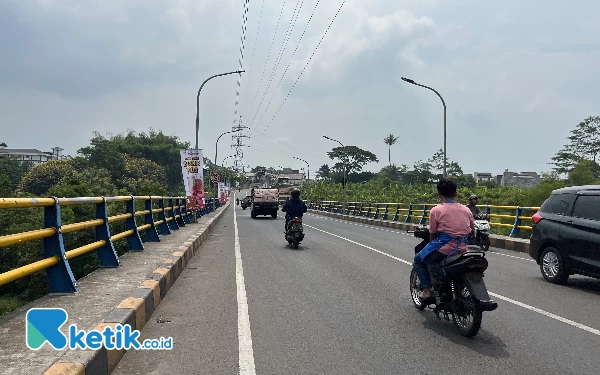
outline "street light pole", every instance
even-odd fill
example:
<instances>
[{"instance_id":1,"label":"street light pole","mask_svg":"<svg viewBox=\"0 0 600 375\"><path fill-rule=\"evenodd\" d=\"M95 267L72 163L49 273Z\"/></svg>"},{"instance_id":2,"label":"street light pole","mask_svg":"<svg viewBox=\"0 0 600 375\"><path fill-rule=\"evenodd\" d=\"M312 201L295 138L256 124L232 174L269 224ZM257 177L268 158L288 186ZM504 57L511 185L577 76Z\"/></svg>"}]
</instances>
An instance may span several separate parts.
<instances>
[{"instance_id":1,"label":"street light pole","mask_svg":"<svg viewBox=\"0 0 600 375\"><path fill-rule=\"evenodd\" d=\"M226 75L235 74L240 74L246 71L244 70L239 70L237 71L223 73L211 76L204 81L200 87L197 94L197 107L196 122L196 126L195 149L197 150L199 146L198 146L199 124L199 99L201 91L205 84L210 80L214 78Z\"/></svg>"},{"instance_id":2,"label":"street light pole","mask_svg":"<svg viewBox=\"0 0 600 375\"><path fill-rule=\"evenodd\" d=\"M343 185L344 201L343 214L347 213L346 212L347 201L346 186L346 160L345 155L343 159L342 157L343 165ZM327 139L338 143L345 149L345 146L339 141L323 135L323 137Z\"/></svg>"},{"instance_id":3,"label":"street light pole","mask_svg":"<svg viewBox=\"0 0 600 375\"><path fill-rule=\"evenodd\" d=\"M308 183L310 183L310 166L308 162L302 159L297 157L292 157L295 159L299 160L303 162L307 165L308 177ZM309 200L310 194L308 190L307 195L307 200Z\"/></svg>"},{"instance_id":4,"label":"street light pole","mask_svg":"<svg viewBox=\"0 0 600 375\"><path fill-rule=\"evenodd\" d=\"M443 171L443 178L445 179L447 176L447 169L446 146L447 142L446 123L446 106L445 102L443 98L439 93L439 92L432 88L421 84L416 83L414 80L403 77L401 79L406 82L410 83L414 85L426 88L432 91L437 94L437 95L441 100L443 105L444 111L444 141L443 150L444 154Z\"/></svg>"}]
</instances>

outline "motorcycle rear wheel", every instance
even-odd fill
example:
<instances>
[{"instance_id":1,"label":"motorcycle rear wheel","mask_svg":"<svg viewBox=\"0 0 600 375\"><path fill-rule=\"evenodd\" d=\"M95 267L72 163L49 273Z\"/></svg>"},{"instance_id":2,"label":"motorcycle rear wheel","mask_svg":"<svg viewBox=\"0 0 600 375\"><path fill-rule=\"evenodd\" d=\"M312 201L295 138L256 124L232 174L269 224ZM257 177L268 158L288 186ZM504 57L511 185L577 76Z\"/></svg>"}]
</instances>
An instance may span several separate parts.
<instances>
[{"instance_id":1,"label":"motorcycle rear wheel","mask_svg":"<svg viewBox=\"0 0 600 375\"><path fill-rule=\"evenodd\" d=\"M459 330L460 334L468 338L474 337L480 330L482 318L482 311L477 307L470 291L465 285L459 285L459 302L468 312L461 316L457 311L454 311L453 318L454 323Z\"/></svg>"},{"instance_id":2,"label":"motorcycle rear wheel","mask_svg":"<svg viewBox=\"0 0 600 375\"><path fill-rule=\"evenodd\" d=\"M294 241L294 248L297 249L298 249L300 241L298 238L295 238Z\"/></svg>"},{"instance_id":3,"label":"motorcycle rear wheel","mask_svg":"<svg viewBox=\"0 0 600 375\"><path fill-rule=\"evenodd\" d=\"M423 310L426 306L423 302L419 297L419 294L421 290L420 287L420 283L417 276L417 275L413 268L410 277L410 286L411 298L413 302L413 303L418 310Z\"/></svg>"}]
</instances>

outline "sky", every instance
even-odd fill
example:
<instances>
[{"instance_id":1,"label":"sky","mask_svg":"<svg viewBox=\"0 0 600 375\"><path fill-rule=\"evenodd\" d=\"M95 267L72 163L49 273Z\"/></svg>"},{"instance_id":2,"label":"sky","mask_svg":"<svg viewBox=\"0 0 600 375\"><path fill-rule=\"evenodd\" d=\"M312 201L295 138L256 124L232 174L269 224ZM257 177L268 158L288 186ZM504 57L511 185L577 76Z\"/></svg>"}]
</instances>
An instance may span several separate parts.
<instances>
[{"instance_id":1,"label":"sky","mask_svg":"<svg viewBox=\"0 0 600 375\"><path fill-rule=\"evenodd\" d=\"M245 0L1 0L0 9L0 140L12 148L36 148L47 152L57 145L73 156L90 141L95 130L103 135L154 129L195 144L196 96L201 83L210 76L239 69L241 40L245 23L242 66L246 73L223 76L209 81L201 91L199 146L207 157L214 159L215 141L241 118L245 129L243 165L302 168L306 159L313 173L324 163L334 164L325 154L337 145L322 135L374 152L380 161L364 168L374 172L388 164L388 150L382 139L391 132L401 138L391 149L392 163L412 165L418 160L426 160L443 146L443 104L434 92L402 81L402 76L438 90L447 105L447 153L449 160L458 162L465 172L548 171L550 158L560 149L572 129L586 117L600 115L600 68L600 2L589 0L550 0L489 2L478 0L249 0L246 23L244 13ZM219 163L234 152L229 134L219 140ZM238 79L240 84L239 104L235 103Z\"/></svg>"}]
</instances>

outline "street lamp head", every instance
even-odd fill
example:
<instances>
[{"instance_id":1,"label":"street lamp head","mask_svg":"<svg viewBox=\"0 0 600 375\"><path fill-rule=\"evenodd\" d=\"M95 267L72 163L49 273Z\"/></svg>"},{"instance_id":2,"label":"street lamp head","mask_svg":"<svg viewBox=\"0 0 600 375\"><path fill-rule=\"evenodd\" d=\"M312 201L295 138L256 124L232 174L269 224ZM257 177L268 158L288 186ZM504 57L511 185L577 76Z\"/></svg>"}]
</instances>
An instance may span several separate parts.
<instances>
[{"instance_id":1,"label":"street lamp head","mask_svg":"<svg viewBox=\"0 0 600 375\"><path fill-rule=\"evenodd\" d=\"M413 84L417 84L416 83L414 80L403 77L401 77L402 80L409 83Z\"/></svg>"}]
</instances>

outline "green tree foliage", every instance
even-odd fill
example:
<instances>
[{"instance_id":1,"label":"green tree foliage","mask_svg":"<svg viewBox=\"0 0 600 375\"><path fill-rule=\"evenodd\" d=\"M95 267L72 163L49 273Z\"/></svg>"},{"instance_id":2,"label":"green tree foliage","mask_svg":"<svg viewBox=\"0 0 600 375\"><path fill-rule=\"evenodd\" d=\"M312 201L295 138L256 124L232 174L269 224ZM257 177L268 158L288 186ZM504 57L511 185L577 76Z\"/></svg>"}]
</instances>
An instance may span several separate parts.
<instances>
[{"instance_id":1,"label":"green tree foliage","mask_svg":"<svg viewBox=\"0 0 600 375\"><path fill-rule=\"evenodd\" d=\"M20 184L20 190L24 192L39 196L47 195L47 194L51 187L57 184L62 178L73 175L76 171L72 164L67 160L52 160L45 163L36 165L27 173L23 177Z\"/></svg>"},{"instance_id":2,"label":"green tree foliage","mask_svg":"<svg viewBox=\"0 0 600 375\"><path fill-rule=\"evenodd\" d=\"M567 174L575 168L581 160L588 160L593 161L596 165L598 156L600 153L600 115L587 118L578 124L570 133L571 135L568 137L569 143L556 153L551 162L554 166L554 170L561 174Z\"/></svg>"},{"instance_id":3,"label":"green tree foliage","mask_svg":"<svg viewBox=\"0 0 600 375\"><path fill-rule=\"evenodd\" d=\"M89 146L81 148L78 153L87 158L93 165L110 170L114 181L126 173L127 156L131 159L149 160L164 168L163 172L166 176L167 186L167 191L173 194L181 192L182 186L182 176L180 154L180 150L189 148L190 143L180 141L178 137L165 135L162 131L157 131L150 129L148 133L137 133L131 130L126 134L105 137L96 132Z\"/></svg>"},{"instance_id":4,"label":"green tree foliage","mask_svg":"<svg viewBox=\"0 0 600 375\"><path fill-rule=\"evenodd\" d=\"M348 146L344 147L338 147L334 148L329 152L327 153L330 159L339 159L341 162L336 163L333 169L339 172L344 170L344 163L341 161L346 161L346 173L348 174L361 172L363 167L370 162L378 162L376 155L368 151L362 149L356 146Z\"/></svg>"},{"instance_id":5,"label":"green tree foliage","mask_svg":"<svg viewBox=\"0 0 600 375\"><path fill-rule=\"evenodd\" d=\"M0 156L0 175L7 176L10 181L12 188L15 189L23 176L27 173L31 166L30 162L23 162L16 160L4 155Z\"/></svg>"},{"instance_id":6,"label":"green tree foliage","mask_svg":"<svg viewBox=\"0 0 600 375\"><path fill-rule=\"evenodd\" d=\"M328 180L331 176L331 171L329 165L325 164L318 169L317 173L318 179L324 180Z\"/></svg>"},{"instance_id":7,"label":"green tree foliage","mask_svg":"<svg viewBox=\"0 0 600 375\"><path fill-rule=\"evenodd\" d=\"M568 181L573 185L587 185L591 184L598 183L600 179L600 165L592 160L580 160L575 166L569 173Z\"/></svg>"}]
</instances>

